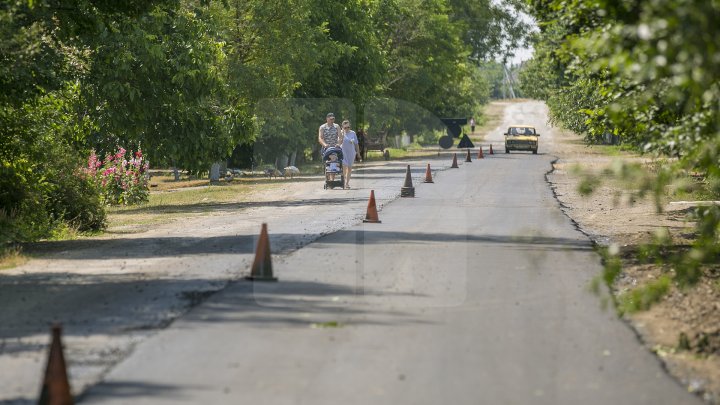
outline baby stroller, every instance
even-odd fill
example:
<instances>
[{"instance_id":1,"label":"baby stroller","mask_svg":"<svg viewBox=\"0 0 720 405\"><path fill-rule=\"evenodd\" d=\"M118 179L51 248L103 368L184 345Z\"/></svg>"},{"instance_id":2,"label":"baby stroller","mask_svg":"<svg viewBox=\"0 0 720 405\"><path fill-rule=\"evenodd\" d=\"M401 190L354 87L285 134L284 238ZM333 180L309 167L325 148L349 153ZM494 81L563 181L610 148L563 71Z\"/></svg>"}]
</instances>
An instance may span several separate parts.
<instances>
[{"instance_id":1,"label":"baby stroller","mask_svg":"<svg viewBox=\"0 0 720 405\"><path fill-rule=\"evenodd\" d=\"M335 187L343 187L344 185L342 160L343 156L342 149L336 146L332 146L324 150L323 155L323 162L325 177L324 189L332 189ZM335 180L332 180L334 175Z\"/></svg>"}]
</instances>

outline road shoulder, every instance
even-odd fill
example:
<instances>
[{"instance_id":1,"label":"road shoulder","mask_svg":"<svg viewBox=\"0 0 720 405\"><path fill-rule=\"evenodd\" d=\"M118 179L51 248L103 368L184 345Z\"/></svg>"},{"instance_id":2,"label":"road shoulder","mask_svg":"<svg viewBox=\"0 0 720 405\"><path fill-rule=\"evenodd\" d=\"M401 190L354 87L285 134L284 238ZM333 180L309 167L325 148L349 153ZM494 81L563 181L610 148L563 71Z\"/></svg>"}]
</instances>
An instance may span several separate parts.
<instances>
[{"instance_id":1,"label":"road shoulder","mask_svg":"<svg viewBox=\"0 0 720 405\"><path fill-rule=\"evenodd\" d=\"M614 244L620 248L624 271L612 287L613 293L617 296L646 285L662 276L667 270L653 264L642 264L637 259L636 250L641 244L649 242L658 229L668 229L675 244L684 244L694 225L685 219L686 205L667 205L662 213L657 213L653 202L646 200L632 200L623 194L621 186L606 181L596 192L587 197L580 196L578 188L583 178L573 171L574 166L581 163L584 170L599 174L615 160L620 159L641 162L646 161L642 157L626 153L617 153L615 149L601 146L586 146L578 136L558 129L555 138L554 153L559 157L548 179L565 213L599 246L609 246ZM661 359L665 367L691 392L698 394L710 403L720 403L720 288L720 280L707 276L692 288L680 289L673 286L664 299L647 310L623 316L647 347ZM688 337L692 350L682 350L678 348L681 335ZM709 342L701 347L703 341Z\"/></svg>"}]
</instances>

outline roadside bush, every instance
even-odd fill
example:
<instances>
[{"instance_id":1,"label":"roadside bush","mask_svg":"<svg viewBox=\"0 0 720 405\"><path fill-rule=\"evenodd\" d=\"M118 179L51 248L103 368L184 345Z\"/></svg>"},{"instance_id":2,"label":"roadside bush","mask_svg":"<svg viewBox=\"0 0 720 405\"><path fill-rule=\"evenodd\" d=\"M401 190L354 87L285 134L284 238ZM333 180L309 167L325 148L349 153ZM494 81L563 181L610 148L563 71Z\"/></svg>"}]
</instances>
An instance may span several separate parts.
<instances>
[{"instance_id":1,"label":"roadside bush","mask_svg":"<svg viewBox=\"0 0 720 405\"><path fill-rule=\"evenodd\" d=\"M620 164L611 172L623 182L631 201L646 196L653 199L660 213L670 192L681 198L717 200L720 193L720 132L718 128L720 117L717 101L720 96L720 65L707 55L715 54L720 26L714 17L720 12L720 3L716 1L664 1L606 2L602 19L583 2L569 2L558 0L529 0L530 11L542 29L536 39L534 60L529 62L521 75L525 89L534 89L531 95L546 99L552 123L584 135L589 143L601 142L610 135L625 145L654 158L652 164L641 167ZM671 266L675 271L671 281L681 287L690 286L703 279L703 272L720 261L720 206L697 206L692 213L695 229L690 248L660 249L650 245L644 248L646 259ZM663 292L660 282L644 297L653 297ZM585 182L583 192L597 188L593 182ZM651 302L638 300L638 294L631 302Z\"/></svg>"},{"instance_id":2,"label":"roadside bush","mask_svg":"<svg viewBox=\"0 0 720 405\"><path fill-rule=\"evenodd\" d=\"M103 203L111 205L133 205L149 201L149 181L147 173L150 164L145 161L141 149L134 153L130 151L131 158L127 159L127 150L121 147L113 154L107 154L104 160L100 160L93 149L90 154L87 167L84 171L94 182L101 191Z\"/></svg>"},{"instance_id":3,"label":"roadside bush","mask_svg":"<svg viewBox=\"0 0 720 405\"><path fill-rule=\"evenodd\" d=\"M720 176L714 175L710 175L706 180L706 187L708 196L707 197L714 200L720 199Z\"/></svg>"},{"instance_id":4,"label":"roadside bush","mask_svg":"<svg viewBox=\"0 0 720 405\"><path fill-rule=\"evenodd\" d=\"M444 131L424 130L426 131L421 131L415 139L415 141L421 145L429 145L434 146L438 145L439 138L444 135Z\"/></svg>"},{"instance_id":5,"label":"roadside bush","mask_svg":"<svg viewBox=\"0 0 720 405\"><path fill-rule=\"evenodd\" d=\"M15 233L14 228L13 213L9 214L4 210L0 209L0 257L4 254L7 249L9 244L14 240L14 235Z\"/></svg>"},{"instance_id":6,"label":"roadside bush","mask_svg":"<svg viewBox=\"0 0 720 405\"><path fill-rule=\"evenodd\" d=\"M97 186L94 180L88 177L74 165L67 164L65 168L57 173L56 177L50 180L51 188L57 191L51 194L47 201L47 206L54 220L63 222L72 228L82 232L101 230L105 225L106 216L101 196L101 191Z\"/></svg>"},{"instance_id":7,"label":"roadside bush","mask_svg":"<svg viewBox=\"0 0 720 405\"><path fill-rule=\"evenodd\" d=\"M50 235L53 229L53 223L46 208L40 199L35 198L36 193L32 193L33 197L25 198L21 203L18 208L10 211L0 210L0 243L3 248L15 243L31 241L37 240Z\"/></svg>"},{"instance_id":8,"label":"roadside bush","mask_svg":"<svg viewBox=\"0 0 720 405\"><path fill-rule=\"evenodd\" d=\"M57 230L69 227L83 232L102 229L105 225L105 212L100 197L100 193L94 182L77 169L77 163L73 158L54 155L53 164L42 168L33 168L26 171L5 177L0 182L0 191L2 206L0 206L0 251L13 243L32 241L52 236ZM16 193L17 198L3 198L9 193ZM4 174L12 172L5 167Z\"/></svg>"},{"instance_id":9,"label":"roadside bush","mask_svg":"<svg viewBox=\"0 0 720 405\"><path fill-rule=\"evenodd\" d=\"M78 145L92 129L92 123L77 114L77 102L79 95L77 88L71 86L56 92L49 92L37 98L18 105L2 104L0 110L0 251L13 244L51 237L69 228L81 231L98 230L105 226L105 214L99 191L94 182L79 170L83 165L82 158L85 154Z\"/></svg>"}]
</instances>

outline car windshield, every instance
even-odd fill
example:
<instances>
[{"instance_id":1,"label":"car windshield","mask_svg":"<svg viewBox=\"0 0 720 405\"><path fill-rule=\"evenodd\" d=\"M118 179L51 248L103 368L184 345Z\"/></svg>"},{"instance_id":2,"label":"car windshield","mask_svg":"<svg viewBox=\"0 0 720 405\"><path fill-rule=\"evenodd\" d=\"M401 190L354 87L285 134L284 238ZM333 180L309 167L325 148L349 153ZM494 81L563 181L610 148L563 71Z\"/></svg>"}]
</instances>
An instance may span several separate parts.
<instances>
[{"instance_id":1,"label":"car windshield","mask_svg":"<svg viewBox=\"0 0 720 405\"><path fill-rule=\"evenodd\" d=\"M508 132L511 135L535 135L535 131L534 128L528 127L511 127Z\"/></svg>"}]
</instances>

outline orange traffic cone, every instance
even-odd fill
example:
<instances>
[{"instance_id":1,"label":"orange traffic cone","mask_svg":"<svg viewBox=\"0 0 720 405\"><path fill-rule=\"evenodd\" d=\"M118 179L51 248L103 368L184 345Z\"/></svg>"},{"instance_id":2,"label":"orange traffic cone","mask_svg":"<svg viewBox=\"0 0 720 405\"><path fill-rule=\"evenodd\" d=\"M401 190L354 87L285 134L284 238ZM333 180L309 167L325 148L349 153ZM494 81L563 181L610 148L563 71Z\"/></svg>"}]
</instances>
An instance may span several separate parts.
<instances>
[{"instance_id":1,"label":"orange traffic cone","mask_svg":"<svg viewBox=\"0 0 720 405\"><path fill-rule=\"evenodd\" d=\"M483 149L481 145L479 148L479 149L477 157L479 159L483 159L484 157L483 153Z\"/></svg>"},{"instance_id":2,"label":"orange traffic cone","mask_svg":"<svg viewBox=\"0 0 720 405\"><path fill-rule=\"evenodd\" d=\"M452 164L450 168L459 168L457 161L457 156L455 152L453 155L453 159Z\"/></svg>"},{"instance_id":3,"label":"orange traffic cone","mask_svg":"<svg viewBox=\"0 0 720 405\"><path fill-rule=\"evenodd\" d=\"M373 223L381 223L378 216L375 199L374 190L371 190L370 196L367 209L366 217L362 222Z\"/></svg>"},{"instance_id":4,"label":"orange traffic cone","mask_svg":"<svg viewBox=\"0 0 720 405\"><path fill-rule=\"evenodd\" d=\"M427 164L427 166L424 183L434 183L431 172L430 164Z\"/></svg>"},{"instance_id":5,"label":"orange traffic cone","mask_svg":"<svg viewBox=\"0 0 720 405\"><path fill-rule=\"evenodd\" d=\"M61 339L61 327L55 324L52 328L52 338L45 375L38 404L45 405L72 405L74 402L70 392L70 387L68 379L66 365L64 357Z\"/></svg>"},{"instance_id":6,"label":"orange traffic cone","mask_svg":"<svg viewBox=\"0 0 720 405\"><path fill-rule=\"evenodd\" d=\"M272 264L271 260L269 239L267 229L267 223L262 223L261 232L257 244L255 256L250 275L246 277L247 280L256 281L277 281L277 278L273 276Z\"/></svg>"},{"instance_id":7,"label":"orange traffic cone","mask_svg":"<svg viewBox=\"0 0 720 405\"><path fill-rule=\"evenodd\" d=\"M492 144L490 144L489 150L489 154L492 155L494 154Z\"/></svg>"},{"instance_id":8,"label":"orange traffic cone","mask_svg":"<svg viewBox=\"0 0 720 405\"><path fill-rule=\"evenodd\" d=\"M403 187L401 187L401 197L415 197L415 191L414 187L412 183L412 179L411 174L410 165L407 165L406 176L405 181Z\"/></svg>"},{"instance_id":9,"label":"orange traffic cone","mask_svg":"<svg viewBox=\"0 0 720 405\"><path fill-rule=\"evenodd\" d=\"M469 148L467 151L465 162L472 162Z\"/></svg>"}]
</instances>

